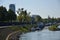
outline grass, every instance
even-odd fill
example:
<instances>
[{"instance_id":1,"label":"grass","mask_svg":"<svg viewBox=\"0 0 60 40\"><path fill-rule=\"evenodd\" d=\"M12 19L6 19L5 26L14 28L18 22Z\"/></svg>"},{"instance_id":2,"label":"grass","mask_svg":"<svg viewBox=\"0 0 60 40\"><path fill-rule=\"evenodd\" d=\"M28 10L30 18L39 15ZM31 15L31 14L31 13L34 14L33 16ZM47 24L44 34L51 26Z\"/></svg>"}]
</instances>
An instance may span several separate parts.
<instances>
[{"instance_id":1,"label":"grass","mask_svg":"<svg viewBox=\"0 0 60 40\"><path fill-rule=\"evenodd\" d=\"M9 27L7 28L13 31L15 31L19 30L23 32L26 32L30 30L28 29L30 29L32 25L28 25L24 26L15 26Z\"/></svg>"},{"instance_id":2,"label":"grass","mask_svg":"<svg viewBox=\"0 0 60 40\"><path fill-rule=\"evenodd\" d=\"M13 31L21 30L20 29L20 27L14 26L10 27L7 28Z\"/></svg>"}]
</instances>

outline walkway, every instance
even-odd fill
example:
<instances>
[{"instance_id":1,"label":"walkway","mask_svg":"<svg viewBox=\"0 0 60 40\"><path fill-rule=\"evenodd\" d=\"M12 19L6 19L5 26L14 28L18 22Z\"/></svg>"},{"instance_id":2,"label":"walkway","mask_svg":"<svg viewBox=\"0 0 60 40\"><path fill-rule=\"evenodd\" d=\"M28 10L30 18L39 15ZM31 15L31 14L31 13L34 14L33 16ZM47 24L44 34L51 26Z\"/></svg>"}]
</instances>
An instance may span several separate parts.
<instances>
[{"instance_id":1,"label":"walkway","mask_svg":"<svg viewBox=\"0 0 60 40\"><path fill-rule=\"evenodd\" d=\"M16 37L19 37L17 36L21 34L20 31L21 30L17 31L16 31L9 34L6 38L6 40L18 40L16 39L20 40Z\"/></svg>"}]
</instances>

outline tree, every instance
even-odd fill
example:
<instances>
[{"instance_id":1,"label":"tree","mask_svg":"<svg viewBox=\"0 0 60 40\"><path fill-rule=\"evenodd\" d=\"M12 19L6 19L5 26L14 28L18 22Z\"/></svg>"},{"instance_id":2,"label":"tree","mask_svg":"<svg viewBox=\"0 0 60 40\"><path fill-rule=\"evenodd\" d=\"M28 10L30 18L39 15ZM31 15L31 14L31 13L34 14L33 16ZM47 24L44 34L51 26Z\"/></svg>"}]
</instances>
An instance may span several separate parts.
<instances>
[{"instance_id":1,"label":"tree","mask_svg":"<svg viewBox=\"0 0 60 40\"><path fill-rule=\"evenodd\" d=\"M8 20L13 21L11 20L16 20L16 16L15 12L13 12L10 8L8 11Z\"/></svg>"},{"instance_id":2,"label":"tree","mask_svg":"<svg viewBox=\"0 0 60 40\"><path fill-rule=\"evenodd\" d=\"M0 7L0 21L6 21L7 19L7 13L8 15L7 10L5 7L1 6Z\"/></svg>"},{"instance_id":3,"label":"tree","mask_svg":"<svg viewBox=\"0 0 60 40\"><path fill-rule=\"evenodd\" d=\"M46 18L45 17L42 21L45 23L48 23L48 19Z\"/></svg>"},{"instance_id":4,"label":"tree","mask_svg":"<svg viewBox=\"0 0 60 40\"><path fill-rule=\"evenodd\" d=\"M17 12L19 16L18 15L18 20L21 22L29 22L31 18L28 14L26 9L25 11L24 8L22 8L17 10L19 11Z\"/></svg>"}]
</instances>

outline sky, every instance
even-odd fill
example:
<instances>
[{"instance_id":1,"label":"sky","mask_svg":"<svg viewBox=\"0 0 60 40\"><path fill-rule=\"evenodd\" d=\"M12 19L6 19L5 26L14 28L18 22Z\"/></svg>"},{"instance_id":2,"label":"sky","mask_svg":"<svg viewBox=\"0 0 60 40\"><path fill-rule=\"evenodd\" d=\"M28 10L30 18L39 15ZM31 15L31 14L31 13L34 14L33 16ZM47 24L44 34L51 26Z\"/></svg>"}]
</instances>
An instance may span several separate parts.
<instances>
[{"instance_id":1,"label":"sky","mask_svg":"<svg viewBox=\"0 0 60 40\"><path fill-rule=\"evenodd\" d=\"M15 4L16 10L17 12L18 8L23 8L29 12L31 12L31 15L39 15L43 18L47 18L48 16L53 17L60 17L60 0L0 0L0 7L2 5L8 9L9 9L9 4Z\"/></svg>"}]
</instances>

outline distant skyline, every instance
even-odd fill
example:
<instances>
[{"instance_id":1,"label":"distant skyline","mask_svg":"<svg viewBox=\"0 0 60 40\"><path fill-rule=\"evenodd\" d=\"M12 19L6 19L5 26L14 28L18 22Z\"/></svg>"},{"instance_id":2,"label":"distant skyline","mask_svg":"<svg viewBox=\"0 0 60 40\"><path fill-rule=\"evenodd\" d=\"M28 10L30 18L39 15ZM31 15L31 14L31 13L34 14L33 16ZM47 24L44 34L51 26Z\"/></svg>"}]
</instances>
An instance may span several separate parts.
<instances>
[{"instance_id":1,"label":"distant skyline","mask_svg":"<svg viewBox=\"0 0 60 40\"><path fill-rule=\"evenodd\" d=\"M0 0L0 7L2 5L8 9L9 9L9 5L11 4L15 4L16 8L17 11L19 7L20 8L23 8L27 10L29 12L31 12L31 15L39 15L43 18L47 18L49 14L50 17L60 17L60 0Z\"/></svg>"}]
</instances>

